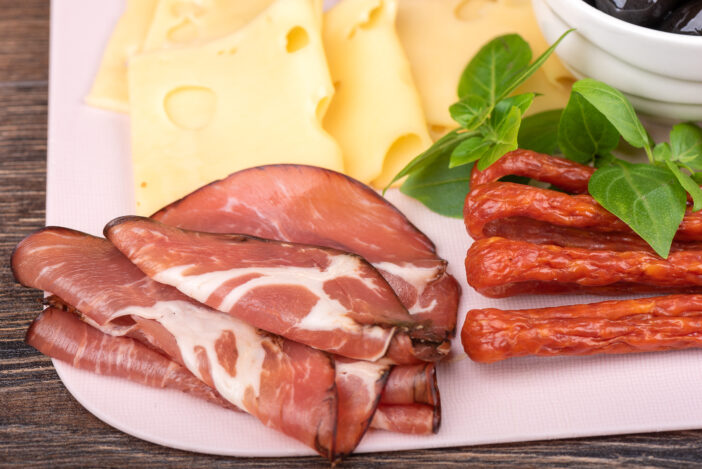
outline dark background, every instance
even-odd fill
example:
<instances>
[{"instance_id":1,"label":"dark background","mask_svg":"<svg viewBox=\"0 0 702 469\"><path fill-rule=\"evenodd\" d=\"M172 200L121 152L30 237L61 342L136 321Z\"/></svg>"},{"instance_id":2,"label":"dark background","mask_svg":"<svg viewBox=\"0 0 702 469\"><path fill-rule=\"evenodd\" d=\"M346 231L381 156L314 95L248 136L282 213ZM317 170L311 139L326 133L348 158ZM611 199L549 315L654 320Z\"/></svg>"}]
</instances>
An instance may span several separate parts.
<instances>
[{"instance_id":1,"label":"dark background","mask_svg":"<svg viewBox=\"0 0 702 469\"><path fill-rule=\"evenodd\" d=\"M107 426L82 408L63 387L49 359L24 344L23 339L28 325L41 309L39 292L19 287L13 280L9 267L9 259L14 245L30 232L44 225L45 206L49 23L49 0L0 0L0 228L0 449L0 466L85 467L145 466L160 467L328 467L327 463L318 457L275 459L237 459L196 454L162 447L139 440ZM562 467L702 467L702 430L665 433L428 450L392 453L360 454L348 458L340 467L416 467L439 466L476 467L539 466Z\"/></svg>"}]
</instances>

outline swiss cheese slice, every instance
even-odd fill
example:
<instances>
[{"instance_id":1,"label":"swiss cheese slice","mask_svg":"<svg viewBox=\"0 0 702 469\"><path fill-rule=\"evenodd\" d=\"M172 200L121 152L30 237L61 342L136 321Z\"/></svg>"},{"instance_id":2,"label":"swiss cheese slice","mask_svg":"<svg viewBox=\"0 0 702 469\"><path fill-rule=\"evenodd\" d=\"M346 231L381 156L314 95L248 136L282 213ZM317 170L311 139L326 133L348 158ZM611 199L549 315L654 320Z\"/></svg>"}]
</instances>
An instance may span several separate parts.
<instances>
[{"instance_id":1,"label":"swiss cheese slice","mask_svg":"<svg viewBox=\"0 0 702 469\"><path fill-rule=\"evenodd\" d=\"M166 48L189 46L201 44L227 36L245 25L273 3L273 0L160 0L143 47L144 51L151 51Z\"/></svg>"},{"instance_id":2,"label":"swiss cheese slice","mask_svg":"<svg viewBox=\"0 0 702 469\"><path fill-rule=\"evenodd\" d=\"M339 146L322 128L321 121L334 91L323 50L319 19L314 0L279 0L246 26L230 36L200 46L141 54L130 62L129 74L134 180L136 187L137 213L147 215L205 184L247 167L275 163L303 163L343 171L343 162Z\"/></svg>"},{"instance_id":3,"label":"swiss cheese slice","mask_svg":"<svg viewBox=\"0 0 702 469\"><path fill-rule=\"evenodd\" d=\"M127 0L125 12L118 22L111 36L103 55L102 61L89 95L86 98L86 103L93 106L121 112L128 112L127 63L130 58L141 51L142 45L152 19L157 0Z\"/></svg>"},{"instance_id":4,"label":"swiss cheese slice","mask_svg":"<svg viewBox=\"0 0 702 469\"><path fill-rule=\"evenodd\" d=\"M347 174L363 182L382 187L411 160L431 144L419 97L412 79L410 67L395 30L397 0L343 0L324 15L323 32L324 43L336 91L324 120L324 126L341 145Z\"/></svg>"},{"instance_id":5,"label":"swiss cheese slice","mask_svg":"<svg viewBox=\"0 0 702 469\"><path fill-rule=\"evenodd\" d=\"M399 36L407 53L430 127L436 136L457 126L448 113L448 107L457 100L457 89L459 77L467 64L485 43L497 36L510 33L519 33L531 45L534 59L549 47L539 29L529 0L401 0L399 7L397 25ZM573 78L554 54L517 92L533 91L544 94L536 99L529 113L566 106Z\"/></svg>"}]
</instances>

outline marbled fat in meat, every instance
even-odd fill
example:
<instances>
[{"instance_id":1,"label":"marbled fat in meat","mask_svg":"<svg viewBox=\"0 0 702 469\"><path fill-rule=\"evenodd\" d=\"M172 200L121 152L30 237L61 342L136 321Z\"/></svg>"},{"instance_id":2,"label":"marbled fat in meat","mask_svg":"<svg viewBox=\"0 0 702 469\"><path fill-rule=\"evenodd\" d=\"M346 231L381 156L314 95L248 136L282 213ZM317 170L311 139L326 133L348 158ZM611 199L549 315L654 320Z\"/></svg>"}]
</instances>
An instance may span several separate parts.
<instances>
[{"instance_id":1,"label":"marbled fat in meat","mask_svg":"<svg viewBox=\"0 0 702 469\"><path fill-rule=\"evenodd\" d=\"M211 309L190 299L172 287L155 282L146 276L106 240L64 228L46 228L28 237L17 246L12 258L13 271L19 283L51 292L76 309L85 321L104 332L134 338L160 351L212 387L230 402L259 418L263 423L301 441L333 460L338 459L334 448L337 419L337 399L334 363L326 354L302 345L262 332L230 316Z\"/></svg>"}]
</instances>

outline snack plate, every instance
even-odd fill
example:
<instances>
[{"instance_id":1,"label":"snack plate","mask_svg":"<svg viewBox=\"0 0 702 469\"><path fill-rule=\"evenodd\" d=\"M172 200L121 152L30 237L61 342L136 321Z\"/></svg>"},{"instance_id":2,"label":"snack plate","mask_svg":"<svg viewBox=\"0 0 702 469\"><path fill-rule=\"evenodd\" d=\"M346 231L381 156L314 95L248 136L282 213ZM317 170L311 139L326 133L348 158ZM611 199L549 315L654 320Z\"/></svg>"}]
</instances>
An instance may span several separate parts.
<instances>
[{"instance_id":1,"label":"snack plate","mask_svg":"<svg viewBox=\"0 0 702 469\"><path fill-rule=\"evenodd\" d=\"M454 340L452 360L438 366L443 415L440 433L424 438L371 430L358 448L359 452L398 450L640 432L702 428L702 405L698 405L702 382L702 352L694 351L608 356L514 359L490 365L475 364L465 357L458 340ZM128 117L91 108L82 103L99 63L104 46L123 5L123 0L63 0L52 2L47 201L47 225L61 225L99 235L105 223L115 217L133 212ZM69 392L89 411L113 427L148 441L171 447L212 454L246 456L287 456L312 454L311 450L294 440L267 428L250 416L228 411L176 391L153 389L115 378L101 377L54 360L58 373ZM449 261L449 271L461 282L463 293L459 311L459 328L467 309L483 307L518 308L550 306L602 300L591 296L534 296L497 300L480 297L465 282L463 262L470 240L461 221L435 215L415 201L392 189L388 198L436 243L440 255Z\"/></svg>"}]
</instances>

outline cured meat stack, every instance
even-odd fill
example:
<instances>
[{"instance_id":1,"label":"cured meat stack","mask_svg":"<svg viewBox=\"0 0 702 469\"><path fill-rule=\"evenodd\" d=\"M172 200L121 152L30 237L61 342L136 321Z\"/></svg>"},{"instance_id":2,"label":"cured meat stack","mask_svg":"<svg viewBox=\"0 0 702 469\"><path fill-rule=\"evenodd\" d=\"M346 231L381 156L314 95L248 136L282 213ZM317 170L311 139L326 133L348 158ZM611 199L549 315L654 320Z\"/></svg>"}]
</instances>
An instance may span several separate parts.
<instances>
[{"instance_id":1,"label":"cured meat stack","mask_svg":"<svg viewBox=\"0 0 702 469\"><path fill-rule=\"evenodd\" d=\"M517 150L506 155L484 171L474 169L464 211L466 228L475 241L468 251L465 262L468 284L484 295L496 298L525 294L563 293L626 294L641 292L688 293L700 292L702 285L702 213L688 210L675 238L669 257L663 260L647 244L616 217L602 208L587 192L588 181L595 169L571 161L524 150ZM702 298L698 294L673 296L517 311L490 309L468 311L461 336L465 351L476 361L491 362L515 356L610 353L669 350L702 346ZM499 180L508 175L525 177L551 184L555 190Z\"/></svg>"},{"instance_id":2,"label":"cured meat stack","mask_svg":"<svg viewBox=\"0 0 702 469\"><path fill-rule=\"evenodd\" d=\"M368 427L418 434L437 432L441 415L435 363L447 354L454 331L460 288L429 240L389 203L365 186L338 173L307 166L281 165L248 169L206 186L148 218L122 217L108 223L102 239L65 228L49 227L30 235L17 246L12 259L13 272L20 283L49 292L48 308L35 320L27 334L27 342L45 354L99 374L122 377L149 386L177 389L227 408L248 412L267 425L303 442L334 462L356 448Z\"/></svg>"}]
</instances>

